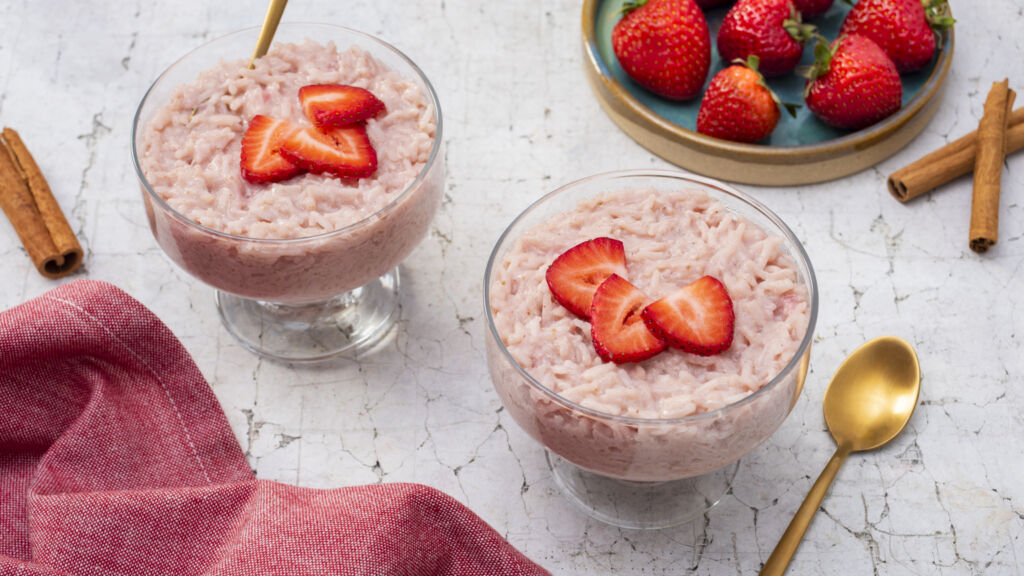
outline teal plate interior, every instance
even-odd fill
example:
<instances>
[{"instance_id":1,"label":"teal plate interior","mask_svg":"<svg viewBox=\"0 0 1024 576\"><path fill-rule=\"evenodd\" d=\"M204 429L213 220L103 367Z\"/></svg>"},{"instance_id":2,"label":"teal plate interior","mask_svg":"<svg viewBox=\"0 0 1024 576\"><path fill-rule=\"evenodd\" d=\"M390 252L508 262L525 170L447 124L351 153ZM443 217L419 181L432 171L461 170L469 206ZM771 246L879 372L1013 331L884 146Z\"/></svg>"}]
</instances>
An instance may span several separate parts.
<instances>
[{"instance_id":1,"label":"teal plate interior","mask_svg":"<svg viewBox=\"0 0 1024 576\"><path fill-rule=\"evenodd\" d=\"M595 10L594 35L597 56L595 60L602 74L613 78L641 104L665 120L690 131L696 131L696 119L700 105L701 97L685 102L676 102L659 97L632 81L619 64L611 46L611 33L614 26L621 18L621 10L625 0L603 0ZM804 105L802 95L805 79L793 73L766 80L783 102L790 102L802 105L794 119L784 112L773 134L757 144L778 147L812 145L849 135L851 132L834 128L818 120ZM924 87L935 69L941 52L937 51L931 62L922 70L902 76L903 91L902 102L905 107ZM836 1L827 13L809 21L819 27L820 33L830 40L835 38L850 7L840 0ZM711 64L705 88L715 74L726 66L718 54L715 39L722 20L730 7L726 6L705 11L711 33ZM807 45L804 50L801 65L810 65L813 61L813 46ZM942 51L949 51L950 35L944 33Z\"/></svg>"}]
</instances>

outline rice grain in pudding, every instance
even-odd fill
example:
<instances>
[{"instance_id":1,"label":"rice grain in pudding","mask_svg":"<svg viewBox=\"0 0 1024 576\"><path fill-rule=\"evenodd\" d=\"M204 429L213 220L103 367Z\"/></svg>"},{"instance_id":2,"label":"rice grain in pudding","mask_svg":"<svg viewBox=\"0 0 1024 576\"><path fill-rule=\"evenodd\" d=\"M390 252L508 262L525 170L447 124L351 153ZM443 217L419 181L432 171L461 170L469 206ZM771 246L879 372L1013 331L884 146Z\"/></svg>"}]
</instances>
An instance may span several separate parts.
<instances>
[{"instance_id":1,"label":"rice grain in pudding","mask_svg":"<svg viewBox=\"0 0 1024 576\"><path fill-rule=\"evenodd\" d=\"M558 397L598 413L590 416L528 384L501 356L497 341L488 340L489 364L495 387L507 408L525 430L549 449L582 467L608 475L632 480L661 481L704 473L736 460L769 436L787 415L803 378L791 370L783 381L753 402L723 410L767 385L792 362L809 327L808 289L781 236L769 233L700 190L632 189L588 197L572 209L522 232L494 264L488 293L494 328L503 346L523 371ZM615 364L601 360L593 346L589 324L555 302L545 281L545 270L561 253L581 242L604 235L624 242L628 279L652 300L668 295L707 274L720 279L730 293L736 316L732 347L719 355L703 357L672 349L639 363Z\"/></svg>"},{"instance_id":2,"label":"rice grain in pudding","mask_svg":"<svg viewBox=\"0 0 1024 576\"><path fill-rule=\"evenodd\" d=\"M402 63L402 74L359 46L343 47L307 40L296 44L278 43L249 70L248 60L214 61L196 77L175 80L159 79L144 102L136 134L138 166L152 194L143 192L152 231L167 255L191 274L217 288L246 298L296 304L320 301L367 284L398 265L425 236L443 194L443 146L440 141L440 112L429 86L410 63ZM239 162L242 137L252 117L264 115L308 126L297 93L302 86L327 83L352 85L369 90L386 105L386 112L366 121L366 131L378 157L377 171L366 179L341 179L309 173L271 184L252 184L242 179ZM174 212L155 201L158 195Z\"/></svg>"}]
</instances>

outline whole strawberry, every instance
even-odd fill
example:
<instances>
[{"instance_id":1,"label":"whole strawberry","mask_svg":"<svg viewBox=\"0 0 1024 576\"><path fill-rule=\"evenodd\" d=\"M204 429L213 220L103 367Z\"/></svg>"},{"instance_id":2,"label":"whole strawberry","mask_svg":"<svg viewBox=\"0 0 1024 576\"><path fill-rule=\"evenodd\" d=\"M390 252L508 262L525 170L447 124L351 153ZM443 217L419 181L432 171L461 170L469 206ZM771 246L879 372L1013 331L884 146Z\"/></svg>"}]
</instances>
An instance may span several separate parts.
<instances>
[{"instance_id":1,"label":"whole strawberry","mask_svg":"<svg viewBox=\"0 0 1024 576\"><path fill-rule=\"evenodd\" d=\"M832 5L835 0L793 0L795 7L801 14L803 18L807 19L814 18L826 12Z\"/></svg>"},{"instance_id":2,"label":"whole strawberry","mask_svg":"<svg viewBox=\"0 0 1024 576\"><path fill-rule=\"evenodd\" d=\"M804 95L808 108L818 117L830 125L851 130L857 130L871 125L895 113L901 107L902 91L901 80L894 64L878 45L868 38L856 35L842 36L829 46L822 40L815 48L816 63L811 68Z\"/></svg>"},{"instance_id":3,"label":"whole strawberry","mask_svg":"<svg viewBox=\"0 0 1024 576\"><path fill-rule=\"evenodd\" d=\"M615 26L612 33L613 50L626 73L641 86L663 97L674 100L688 100L699 94L707 75L710 64L710 35L703 13L693 0L628 0L624 8L625 15Z\"/></svg>"},{"instance_id":4,"label":"whole strawberry","mask_svg":"<svg viewBox=\"0 0 1024 576\"><path fill-rule=\"evenodd\" d=\"M840 35L857 34L871 39L891 58L900 74L919 70L929 63L936 49L936 37L938 32L950 28L955 21L950 17L946 0L860 0L848 13L840 30Z\"/></svg>"},{"instance_id":5,"label":"whole strawberry","mask_svg":"<svg viewBox=\"0 0 1024 576\"><path fill-rule=\"evenodd\" d=\"M778 76L792 71L800 60L804 43L814 32L815 27L802 23L800 14L790 0L740 0L726 15L721 25L717 38L717 47L723 61L746 60L748 56L754 55L760 59L760 72L766 76Z\"/></svg>"},{"instance_id":6,"label":"whole strawberry","mask_svg":"<svg viewBox=\"0 0 1024 576\"><path fill-rule=\"evenodd\" d=\"M778 97L765 85L763 76L757 71L758 61L757 56L751 56L746 63L736 64L720 71L713 77L701 103L696 125L698 132L714 137L733 141L751 143L763 140L774 130L780 117ZM796 113L792 107L787 106L791 114Z\"/></svg>"}]
</instances>

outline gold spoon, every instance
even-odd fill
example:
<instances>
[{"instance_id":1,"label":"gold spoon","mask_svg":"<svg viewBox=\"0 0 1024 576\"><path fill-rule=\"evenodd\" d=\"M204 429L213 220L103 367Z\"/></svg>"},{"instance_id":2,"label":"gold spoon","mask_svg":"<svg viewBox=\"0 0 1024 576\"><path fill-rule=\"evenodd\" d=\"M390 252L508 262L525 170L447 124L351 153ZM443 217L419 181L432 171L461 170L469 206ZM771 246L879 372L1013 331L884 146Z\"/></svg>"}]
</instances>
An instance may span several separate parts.
<instances>
[{"instance_id":1,"label":"gold spoon","mask_svg":"<svg viewBox=\"0 0 1024 576\"><path fill-rule=\"evenodd\" d=\"M920 386L920 371L917 357L912 347L902 339L888 336L869 341L853 352L837 370L826 392L823 403L826 422L838 448L813 486L761 571L761 576L779 576L784 573L805 532L843 462L851 452L869 450L882 446L899 434L909 420L917 404Z\"/></svg>"},{"instance_id":2,"label":"gold spoon","mask_svg":"<svg viewBox=\"0 0 1024 576\"><path fill-rule=\"evenodd\" d=\"M287 3L287 0L271 0L260 33L257 44L249 63L249 69L254 68L254 61L266 54L270 46Z\"/></svg>"}]
</instances>

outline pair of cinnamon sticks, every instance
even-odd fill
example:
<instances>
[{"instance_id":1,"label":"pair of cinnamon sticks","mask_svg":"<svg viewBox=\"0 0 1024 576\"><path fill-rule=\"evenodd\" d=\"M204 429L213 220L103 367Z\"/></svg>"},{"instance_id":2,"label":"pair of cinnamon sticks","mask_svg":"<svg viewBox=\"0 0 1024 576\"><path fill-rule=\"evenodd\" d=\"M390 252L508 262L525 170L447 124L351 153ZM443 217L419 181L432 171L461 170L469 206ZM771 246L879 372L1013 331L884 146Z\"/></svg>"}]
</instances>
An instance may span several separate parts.
<instances>
[{"instance_id":1,"label":"pair of cinnamon sticks","mask_svg":"<svg viewBox=\"0 0 1024 576\"><path fill-rule=\"evenodd\" d=\"M893 196L901 202L906 202L970 172L974 172L969 244L974 252L983 253L996 243L998 238L998 216L1002 169L1006 155L1024 149L1024 108L1012 110L1016 93L1009 88L1007 79L994 84L986 99L983 115L977 130L893 173L888 180L888 187Z\"/></svg>"},{"instance_id":2,"label":"pair of cinnamon sticks","mask_svg":"<svg viewBox=\"0 0 1024 576\"><path fill-rule=\"evenodd\" d=\"M15 130L5 127L0 136L0 207L7 215L37 269L42 275L52 278L57 278L71 273L81 265L84 253L34 159Z\"/></svg>"}]
</instances>

